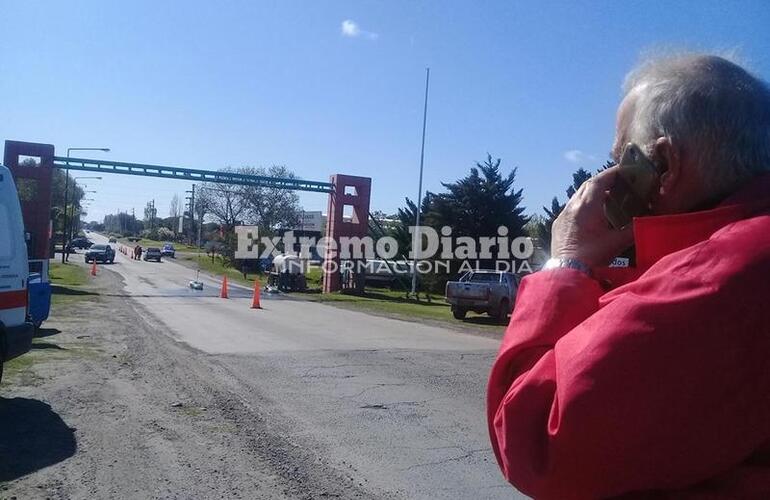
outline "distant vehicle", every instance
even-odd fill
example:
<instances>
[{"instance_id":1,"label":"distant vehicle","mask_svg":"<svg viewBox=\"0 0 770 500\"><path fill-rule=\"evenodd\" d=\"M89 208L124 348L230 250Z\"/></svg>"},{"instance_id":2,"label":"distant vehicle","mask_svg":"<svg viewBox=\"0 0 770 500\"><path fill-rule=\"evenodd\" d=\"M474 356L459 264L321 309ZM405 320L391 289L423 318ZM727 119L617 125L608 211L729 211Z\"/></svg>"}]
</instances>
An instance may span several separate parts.
<instances>
[{"instance_id":1,"label":"distant vehicle","mask_svg":"<svg viewBox=\"0 0 770 500\"><path fill-rule=\"evenodd\" d=\"M114 263L115 256L115 252L110 245L106 245L98 244L99 245L94 245L85 253L85 262L88 263L92 261L106 263Z\"/></svg>"},{"instance_id":2,"label":"distant vehicle","mask_svg":"<svg viewBox=\"0 0 770 500\"><path fill-rule=\"evenodd\" d=\"M27 319L29 265L23 219L17 191L10 171L0 164L0 341L0 379L2 379L2 367L5 362L29 351L34 333L34 325Z\"/></svg>"},{"instance_id":3,"label":"distant vehicle","mask_svg":"<svg viewBox=\"0 0 770 500\"><path fill-rule=\"evenodd\" d=\"M161 255L164 257L168 257L175 258L175 249L172 243L165 243L161 250Z\"/></svg>"},{"instance_id":4,"label":"distant vehicle","mask_svg":"<svg viewBox=\"0 0 770 500\"><path fill-rule=\"evenodd\" d=\"M162 254L160 249L156 247L148 247L144 252L143 256L143 260L146 261L154 260L158 262L162 262L161 261Z\"/></svg>"},{"instance_id":5,"label":"distant vehicle","mask_svg":"<svg viewBox=\"0 0 770 500\"><path fill-rule=\"evenodd\" d=\"M464 319L468 311L479 313L486 313L502 322L507 320L508 315L512 310L519 284L519 278L515 274L490 270L481 270L467 272L457 281L451 281L446 283L446 300L451 306L453 316L457 319Z\"/></svg>"},{"instance_id":6,"label":"distant vehicle","mask_svg":"<svg viewBox=\"0 0 770 500\"><path fill-rule=\"evenodd\" d=\"M78 237L71 240L69 244L70 249L78 248L79 249L89 249L93 244L93 242L84 237Z\"/></svg>"},{"instance_id":7,"label":"distant vehicle","mask_svg":"<svg viewBox=\"0 0 770 500\"><path fill-rule=\"evenodd\" d=\"M117 239L114 237L110 237L108 241L110 243L117 243Z\"/></svg>"},{"instance_id":8,"label":"distant vehicle","mask_svg":"<svg viewBox=\"0 0 770 500\"><path fill-rule=\"evenodd\" d=\"M382 287L387 286L391 286L398 280L405 282L411 282L413 271L413 263L405 261L391 261L372 259L366 261L365 265L366 279L366 285L378 286Z\"/></svg>"}]
</instances>

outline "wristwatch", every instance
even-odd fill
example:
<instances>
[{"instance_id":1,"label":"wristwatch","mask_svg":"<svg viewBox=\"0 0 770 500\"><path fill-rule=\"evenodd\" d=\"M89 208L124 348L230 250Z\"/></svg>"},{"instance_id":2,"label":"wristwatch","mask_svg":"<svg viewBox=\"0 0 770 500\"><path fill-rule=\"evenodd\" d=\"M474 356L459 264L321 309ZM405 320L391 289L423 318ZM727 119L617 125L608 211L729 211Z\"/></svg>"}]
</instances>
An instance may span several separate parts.
<instances>
[{"instance_id":1,"label":"wristwatch","mask_svg":"<svg viewBox=\"0 0 770 500\"><path fill-rule=\"evenodd\" d=\"M570 258L549 258L543 266L541 270L547 270L551 269L564 268L574 269L584 273L591 278L592 275L590 267L581 261Z\"/></svg>"}]
</instances>

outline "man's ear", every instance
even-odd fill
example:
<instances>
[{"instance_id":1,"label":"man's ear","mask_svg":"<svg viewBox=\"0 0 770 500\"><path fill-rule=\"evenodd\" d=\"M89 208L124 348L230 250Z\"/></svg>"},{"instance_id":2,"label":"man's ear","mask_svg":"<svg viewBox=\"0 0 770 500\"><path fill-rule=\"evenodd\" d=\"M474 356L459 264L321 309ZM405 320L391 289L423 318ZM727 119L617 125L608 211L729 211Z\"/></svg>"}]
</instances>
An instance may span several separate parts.
<instances>
[{"instance_id":1,"label":"man's ear","mask_svg":"<svg viewBox=\"0 0 770 500\"><path fill-rule=\"evenodd\" d=\"M680 157L675 148L668 137L662 137L657 139L653 146L652 156L651 159L657 168L660 176L660 181L658 191L659 196L663 197L671 194L680 180L682 172L681 171L682 166Z\"/></svg>"}]
</instances>

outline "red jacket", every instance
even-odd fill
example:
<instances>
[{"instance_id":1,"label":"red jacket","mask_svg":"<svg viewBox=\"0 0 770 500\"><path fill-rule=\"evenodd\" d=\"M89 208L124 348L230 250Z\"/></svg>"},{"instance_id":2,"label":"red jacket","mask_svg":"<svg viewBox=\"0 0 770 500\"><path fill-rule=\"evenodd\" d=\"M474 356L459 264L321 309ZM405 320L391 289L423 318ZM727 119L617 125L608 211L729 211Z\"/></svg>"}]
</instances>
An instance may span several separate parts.
<instances>
[{"instance_id":1,"label":"red jacket","mask_svg":"<svg viewBox=\"0 0 770 500\"><path fill-rule=\"evenodd\" d=\"M604 270L604 280L592 279L577 270L559 269L535 273L523 279L512 318L491 373L488 390L488 420L493 449L505 477L521 491L540 499L600 498L624 495L646 498L770 498L770 176L763 176L713 210L677 215L639 218L634 223L638 268Z\"/></svg>"}]
</instances>

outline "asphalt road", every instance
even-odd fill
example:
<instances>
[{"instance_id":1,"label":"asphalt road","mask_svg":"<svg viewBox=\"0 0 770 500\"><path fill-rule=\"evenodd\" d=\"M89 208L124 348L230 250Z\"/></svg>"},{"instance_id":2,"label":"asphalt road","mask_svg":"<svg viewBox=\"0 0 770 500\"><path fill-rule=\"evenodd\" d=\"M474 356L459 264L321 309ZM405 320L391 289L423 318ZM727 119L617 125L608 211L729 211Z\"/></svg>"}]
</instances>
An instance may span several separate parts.
<instances>
[{"instance_id":1,"label":"asphalt road","mask_svg":"<svg viewBox=\"0 0 770 500\"><path fill-rule=\"evenodd\" d=\"M309 468L315 459L326 468L346 471L351 482L362 485L364 497L441 498L514 498L520 496L502 479L489 446L484 413L485 380L499 340L429 325L380 317L307 301L288 300L263 294L262 310L250 309L251 290L230 283L230 299L219 299L219 281L201 276L205 290L195 292L187 287L195 272L166 258L161 263L133 261L119 253L115 265L99 266L121 275L125 286L115 294L129 296L156 326L157 335L165 335L206 355L206 361L214 364L214 377L247 405L264 413L267 425L303 457L296 469ZM93 240L102 243L102 238L92 233Z\"/></svg>"}]
</instances>

